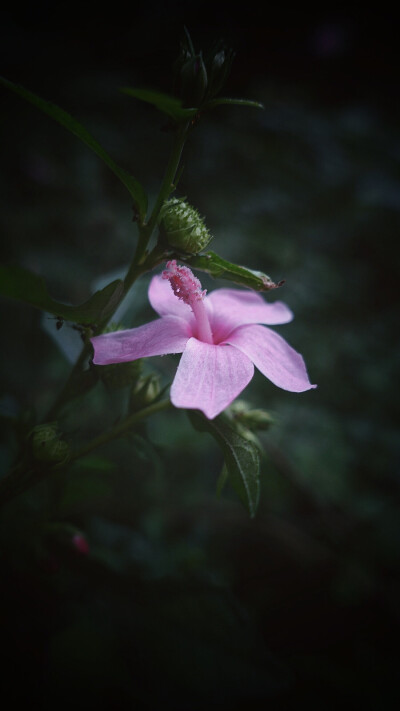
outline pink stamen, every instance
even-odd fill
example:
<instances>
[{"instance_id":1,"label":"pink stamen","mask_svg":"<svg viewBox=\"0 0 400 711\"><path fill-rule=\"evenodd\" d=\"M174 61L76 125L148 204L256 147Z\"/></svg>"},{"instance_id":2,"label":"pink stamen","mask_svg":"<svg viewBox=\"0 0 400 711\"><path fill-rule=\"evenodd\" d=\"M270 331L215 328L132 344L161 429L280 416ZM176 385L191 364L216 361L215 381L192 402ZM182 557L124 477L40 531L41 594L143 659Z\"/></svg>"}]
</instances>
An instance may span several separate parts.
<instances>
[{"instance_id":1,"label":"pink stamen","mask_svg":"<svg viewBox=\"0 0 400 711\"><path fill-rule=\"evenodd\" d=\"M213 343L212 333L204 302L203 300L206 294L206 290L203 290L200 281L196 278L188 267L177 265L176 260L170 260L166 265L167 269L162 272L162 278L169 280L174 293L178 298L191 307L195 317L197 325L197 335L200 340L209 343Z\"/></svg>"}]
</instances>

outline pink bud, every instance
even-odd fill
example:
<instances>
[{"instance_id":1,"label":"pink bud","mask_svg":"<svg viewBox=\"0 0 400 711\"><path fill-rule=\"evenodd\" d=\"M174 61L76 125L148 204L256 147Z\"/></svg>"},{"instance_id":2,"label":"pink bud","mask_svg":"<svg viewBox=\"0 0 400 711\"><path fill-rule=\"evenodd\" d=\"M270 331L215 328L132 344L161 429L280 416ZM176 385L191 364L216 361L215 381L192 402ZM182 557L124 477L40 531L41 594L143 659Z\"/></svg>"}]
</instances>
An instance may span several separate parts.
<instances>
[{"instance_id":1,"label":"pink bud","mask_svg":"<svg viewBox=\"0 0 400 711\"><path fill-rule=\"evenodd\" d=\"M89 551L89 545L85 537L81 534L76 533L73 537L72 542L73 546L78 553L84 555L88 555Z\"/></svg>"}]
</instances>

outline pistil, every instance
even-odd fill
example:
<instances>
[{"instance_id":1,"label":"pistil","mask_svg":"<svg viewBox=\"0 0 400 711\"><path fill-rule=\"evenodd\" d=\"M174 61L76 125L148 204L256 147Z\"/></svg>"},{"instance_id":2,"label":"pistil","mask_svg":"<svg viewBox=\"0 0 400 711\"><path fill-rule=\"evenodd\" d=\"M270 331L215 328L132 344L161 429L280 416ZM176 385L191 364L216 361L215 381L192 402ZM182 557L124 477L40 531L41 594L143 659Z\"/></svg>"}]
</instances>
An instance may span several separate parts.
<instances>
[{"instance_id":1,"label":"pistil","mask_svg":"<svg viewBox=\"0 0 400 711\"><path fill-rule=\"evenodd\" d=\"M196 319L197 331L197 335L198 339L204 342L212 344L213 342L212 332L203 298L206 294L206 290L203 290L200 281L196 278L188 267L177 265L176 260L170 260L162 274L162 277L169 280L174 293L177 297L190 306Z\"/></svg>"}]
</instances>

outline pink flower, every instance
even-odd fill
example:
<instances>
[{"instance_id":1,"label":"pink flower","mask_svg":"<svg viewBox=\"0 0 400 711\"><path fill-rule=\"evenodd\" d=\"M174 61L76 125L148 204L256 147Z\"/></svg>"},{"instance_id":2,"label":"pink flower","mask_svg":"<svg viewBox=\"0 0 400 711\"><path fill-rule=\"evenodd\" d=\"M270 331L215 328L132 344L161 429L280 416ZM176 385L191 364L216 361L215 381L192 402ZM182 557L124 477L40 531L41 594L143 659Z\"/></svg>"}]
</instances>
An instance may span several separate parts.
<instances>
[{"instance_id":1,"label":"pink flower","mask_svg":"<svg viewBox=\"0 0 400 711\"><path fill-rule=\"evenodd\" d=\"M302 356L274 331L259 324L273 325L286 323L292 320L293 314L283 302L266 303L260 295L254 292L229 289L217 289L207 296L199 281L186 266L178 266L174 260L167 263L167 268L162 275L153 277L149 287L149 301L161 318L137 328L101 335L91 339L94 347L94 363L101 365L130 361L144 357L176 353L183 353L171 389L171 401L175 407L201 410L210 420L216 417L241 393L253 377L254 365L274 384L288 391L300 392L317 387L310 383Z\"/></svg>"}]
</instances>

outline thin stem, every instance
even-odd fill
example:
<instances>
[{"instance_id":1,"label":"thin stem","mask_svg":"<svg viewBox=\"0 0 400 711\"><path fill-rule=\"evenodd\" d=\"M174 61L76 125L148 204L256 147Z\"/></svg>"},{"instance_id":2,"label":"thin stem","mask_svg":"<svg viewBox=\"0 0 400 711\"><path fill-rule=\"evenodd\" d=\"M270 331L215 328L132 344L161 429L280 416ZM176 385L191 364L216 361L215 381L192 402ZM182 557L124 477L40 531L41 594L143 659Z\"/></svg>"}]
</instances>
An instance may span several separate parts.
<instances>
[{"instance_id":1,"label":"thin stem","mask_svg":"<svg viewBox=\"0 0 400 711\"><path fill-rule=\"evenodd\" d=\"M129 289L131 284L131 269L134 274L134 268L142 261L148 243L156 226L162 206L171 193L174 188L174 183L182 153L190 125L190 122L184 122L178 127L165 174L154 206L149 221L139 229L139 239L135 256L130 269L125 279L126 288Z\"/></svg>"},{"instance_id":2,"label":"thin stem","mask_svg":"<svg viewBox=\"0 0 400 711\"><path fill-rule=\"evenodd\" d=\"M70 391L76 377L80 372L86 361L90 353L90 343L86 342L83 347L81 352L71 371L65 384L46 416L46 421L50 421L55 419L60 409L69 398Z\"/></svg>"},{"instance_id":3,"label":"thin stem","mask_svg":"<svg viewBox=\"0 0 400 711\"><path fill-rule=\"evenodd\" d=\"M165 400L159 401L127 417L120 423L116 425L108 431L99 435L84 445L70 457L69 462L73 461L84 456L93 450L114 439L119 437L127 432L137 423L149 416L162 411L171 407L171 403L169 399Z\"/></svg>"}]
</instances>

